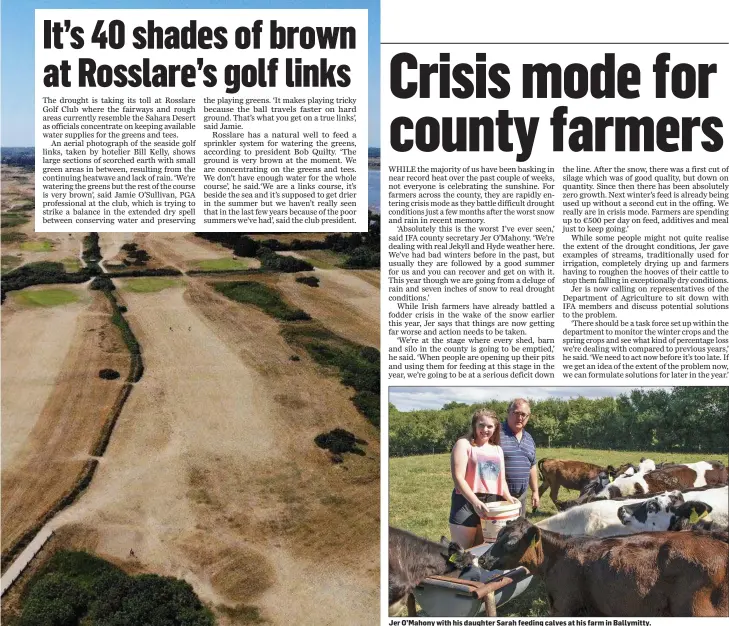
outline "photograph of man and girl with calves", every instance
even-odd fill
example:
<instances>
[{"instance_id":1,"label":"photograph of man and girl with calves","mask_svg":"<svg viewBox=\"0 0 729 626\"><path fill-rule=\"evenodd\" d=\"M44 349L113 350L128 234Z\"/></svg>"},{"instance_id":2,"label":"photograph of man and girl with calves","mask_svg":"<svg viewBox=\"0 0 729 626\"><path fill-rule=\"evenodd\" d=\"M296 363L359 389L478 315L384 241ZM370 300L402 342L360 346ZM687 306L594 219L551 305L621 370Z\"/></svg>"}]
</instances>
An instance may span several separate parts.
<instances>
[{"instance_id":1,"label":"photograph of man and girl with calves","mask_svg":"<svg viewBox=\"0 0 729 626\"><path fill-rule=\"evenodd\" d=\"M729 452L729 387L620 388L616 387L389 387L389 602L391 615L469 617L480 615L507 617L574 616L643 617L729 616L728 476Z\"/></svg>"}]
</instances>

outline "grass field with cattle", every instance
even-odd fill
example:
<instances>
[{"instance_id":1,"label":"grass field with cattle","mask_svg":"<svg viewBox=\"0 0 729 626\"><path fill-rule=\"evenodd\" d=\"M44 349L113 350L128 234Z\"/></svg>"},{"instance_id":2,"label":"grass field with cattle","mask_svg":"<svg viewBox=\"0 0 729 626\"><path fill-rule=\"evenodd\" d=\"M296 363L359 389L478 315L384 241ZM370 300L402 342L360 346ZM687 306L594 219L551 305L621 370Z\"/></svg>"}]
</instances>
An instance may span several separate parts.
<instances>
[{"instance_id":1,"label":"grass field with cattle","mask_svg":"<svg viewBox=\"0 0 729 626\"><path fill-rule=\"evenodd\" d=\"M395 458L389 460L389 524L438 542L442 536L449 537L448 520L453 483L450 472L450 454L436 454ZM718 460L729 466L729 456L703 453L679 453L632 451L615 451L580 448L537 448L537 458L554 458L583 461L606 466L612 464L615 468L624 463L638 463L642 457L652 458L656 463L667 462L694 462L704 460ZM498 610L499 617L524 617L549 616L544 585L535 576L528 590ZM539 509L535 514L528 505L527 518L534 523L558 513L550 498L548 489L542 496ZM571 500L580 495L578 491L560 489L559 500ZM527 502L532 501L529 494Z\"/></svg>"}]
</instances>

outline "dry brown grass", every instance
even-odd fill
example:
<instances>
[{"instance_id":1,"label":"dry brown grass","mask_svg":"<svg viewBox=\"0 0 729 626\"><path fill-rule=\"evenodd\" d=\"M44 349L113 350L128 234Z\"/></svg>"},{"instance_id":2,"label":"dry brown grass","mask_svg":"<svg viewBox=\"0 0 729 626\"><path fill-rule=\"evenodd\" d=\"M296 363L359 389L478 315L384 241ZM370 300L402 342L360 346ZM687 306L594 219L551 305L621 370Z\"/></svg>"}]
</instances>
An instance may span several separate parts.
<instances>
[{"instance_id":1,"label":"dry brown grass","mask_svg":"<svg viewBox=\"0 0 729 626\"><path fill-rule=\"evenodd\" d=\"M9 464L3 468L2 483L2 546L3 552L41 517L74 483L121 387L122 382L102 380L98 376L99 369L107 367L125 372L129 365L129 356L123 344L118 330L109 320L108 301L100 294L94 292L89 308L79 315L68 350L52 390L34 424L22 443L17 448ZM42 369L42 353L28 355ZM19 416L3 415L3 420L10 420ZM10 392L18 394L22 383Z\"/></svg>"},{"instance_id":2,"label":"dry brown grass","mask_svg":"<svg viewBox=\"0 0 729 626\"><path fill-rule=\"evenodd\" d=\"M295 622L304 611L322 624L337 623L352 606L359 608L351 623L369 623L378 610L379 500L379 433L352 407L350 391L303 355L300 362L289 361L292 350L279 334L279 324L255 308L230 302L199 278L188 278L186 291L176 288L148 294L125 293L126 315L143 349L146 373L133 391L121 415L103 462L83 499L59 516L58 524L73 522L94 530L98 537L91 548L102 556L123 559L132 547L145 570L186 578L206 603L248 615L250 610L273 623ZM312 441L317 434L337 426L348 429L369 442L366 457L353 456L337 467ZM224 609L215 609L222 623L235 623Z\"/></svg>"},{"instance_id":3,"label":"dry brown grass","mask_svg":"<svg viewBox=\"0 0 729 626\"><path fill-rule=\"evenodd\" d=\"M33 569L58 547L88 549L134 573L142 571L185 578L216 613L222 626L263 621L275 624L299 623L302 615L319 624L368 624L377 619L379 600L379 432L358 413L350 401L354 393L300 352L300 361L290 361L293 350L280 335L280 324L255 308L232 302L210 288L209 277L184 277L183 286L152 293L117 293L144 354L145 375L133 388L91 485L81 498L52 522L59 530ZM108 305L96 296L80 317L61 371L76 373L59 376L31 433L7 476L3 473L3 547L16 519L29 519L48 504L30 496L30 489L53 492L50 476L63 483L84 460L113 399L98 393L97 382L115 391L122 382L101 381L96 375L103 366L125 372L129 359L114 327L108 328ZM350 281L357 274L346 272L346 280L315 290L321 302L308 301L325 323L335 321L338 306L350 339L374 345L379 320L373 309L372 279ZM226 257L231 252L188 234L146 234L133 237L158 263L186 270L192 260ZM369 442L366 457L350 455L338 466L312 442L317 434L336 427L346 428ZM300 297L291 276L267 275L259 278L293 298ZM102 250L107 260L131 234L102 238ZM324 238L326 234L291 234L289 238ZM41 454L53 461L41 468ZM338 304L331 296L340 288Z\"/></svg>"}]
</instances>

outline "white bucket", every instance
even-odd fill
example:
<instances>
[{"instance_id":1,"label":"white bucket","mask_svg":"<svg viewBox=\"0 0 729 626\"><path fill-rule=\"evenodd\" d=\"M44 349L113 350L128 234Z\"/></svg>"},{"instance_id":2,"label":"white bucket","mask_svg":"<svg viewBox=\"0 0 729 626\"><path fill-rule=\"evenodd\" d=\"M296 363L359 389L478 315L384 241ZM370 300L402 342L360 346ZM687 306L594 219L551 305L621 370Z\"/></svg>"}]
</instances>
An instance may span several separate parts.
<instances>
[{"instance_id":1,"label":"white bucket","mask_svg":"<svg viewBox=\"0 0 729 626\"><path fill-rule=\"evenodd\" d=\"M521 504L519 503L514 504L502 501L496 502L486 503L487 511L486 517L482 518L482 522L484 541L489 542L495 541L499 531L505 526L507 521L514 520L520 516Z\"/></svg>"}]
</instances>

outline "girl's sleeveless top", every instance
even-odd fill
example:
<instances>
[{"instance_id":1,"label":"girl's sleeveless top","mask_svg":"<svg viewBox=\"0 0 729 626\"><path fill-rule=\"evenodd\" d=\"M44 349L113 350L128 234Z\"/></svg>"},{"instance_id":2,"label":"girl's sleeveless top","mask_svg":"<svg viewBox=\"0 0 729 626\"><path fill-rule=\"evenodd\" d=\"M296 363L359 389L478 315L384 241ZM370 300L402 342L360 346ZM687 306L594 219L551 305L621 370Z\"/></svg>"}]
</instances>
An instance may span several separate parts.
<instances>
[{"instance_id":1,"label":"girl's sleeveless top","mask_svg":"<svg viewBox=\"0 0 729 626\"><path fill-rule=\"evenodd\" d=\"M504 470L504 462L503 451L500 446L491 446L483 448L471 445L468 451L468 460L465 479L474 493L503 495L502 480L501 474Z\"/></svg>"}]
</instances>

